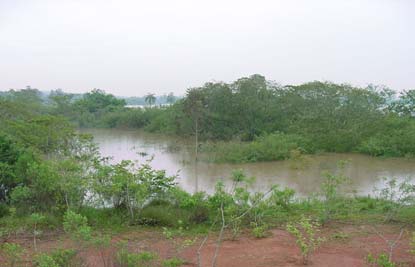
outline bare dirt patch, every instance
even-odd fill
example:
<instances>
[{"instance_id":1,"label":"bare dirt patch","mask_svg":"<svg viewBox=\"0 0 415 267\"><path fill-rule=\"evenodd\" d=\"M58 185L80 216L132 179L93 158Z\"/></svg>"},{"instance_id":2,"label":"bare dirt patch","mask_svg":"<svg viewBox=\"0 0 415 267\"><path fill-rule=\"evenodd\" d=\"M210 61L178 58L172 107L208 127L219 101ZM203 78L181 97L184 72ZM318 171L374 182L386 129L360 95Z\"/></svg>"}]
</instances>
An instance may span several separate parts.
<instances>
[{"instance_id":1,"label":"bare dirt patch","mask_svg":"<svg viewBox=\"0 0 415 267\"><path fill-rule=\"evenodd\" d=\"M375 226L367 225L331 225L323 229L322 234L327 240L312 255L308 266L331 267L355 267L368 266L364 260L369 253L376 255L380 253L389 251L388 246L385 240L395 240L400 232L399 226L387 225L379 225ZM264 267L279 266L283 267L294 266L303 266L299 250L295 243L295 239L283 229L272 229L268 237L260 239L252 237L248 232L244 233L236 240L224 239L217 260L218 266L229 267ZM114 244L122 240L128 241L128 247L131 252L153 251L163 259L174 257L179 257L185 260L185 266L197 266L197 250L203 237L199 237L194 244L179 251L173 240L167 240L159 231L147 230L137 230L117 235L111 240ZM410 252L411 231L405 230L396 245L393 254L393 260L404 266L415 266L415 258ZM57 247L72 248L79 248L79 244L74 243L60 234L55 234L39 239L38 246L40 251L49 251ZM217 233L212 233L201 251L201 265L206 267L211 265L216 246ZM93 267L103 266L101 252L91 249L85 249L80 254L88 266ZM33 255L32 240L28 237L21 237L7 241L21 244ZM115 248L103 252L108 256L115 254ZM382 234L382 238L378 233ZM180 241L176 240L176 244Z\"/></svg>"}]
</instances>

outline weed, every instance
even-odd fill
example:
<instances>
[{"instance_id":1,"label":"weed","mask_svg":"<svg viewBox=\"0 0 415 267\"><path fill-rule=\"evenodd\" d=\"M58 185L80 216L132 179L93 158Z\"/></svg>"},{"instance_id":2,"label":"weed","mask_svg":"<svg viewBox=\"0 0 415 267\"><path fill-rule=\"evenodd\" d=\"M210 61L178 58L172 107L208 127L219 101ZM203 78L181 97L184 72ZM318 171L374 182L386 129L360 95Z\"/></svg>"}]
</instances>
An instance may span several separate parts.
<instances>
[{"instance_id":1,"label":"weed","mask_svg":"<svg viewBox=\"0 0 415 267\"><path fill-rule=\"evenodd\" d=\"M175 257L175 258L168 259L163 261L162 263L163 267L178 267L184 264L184 261L182 259L178 258Z\"/></svg>"},{"instance_id":2,"label":"weed","mask_svg":"<svg viewBox=\"0 0 415 267\"><path fill-rule=\"evenodd\" d=\"M366 259L367 263L370 264L371 267L395 267L396 265L395 263L390 260L387 254L383 253L376 257L375 257L371 254L368 255Z\"/></svg>"},{"instance_id":3,"label":"weed","mask_svg":"<svg viewBox=\"0 0 415 267\"><path fill-rule=\"evenodd\" d=\"M310 255L320 244L324 239L317 237L317 234L319 225L310 219L303 216L298 223L288 223L286 228L288 232L292 234L296 239L296 243L301 251L304 266L308 264Z\"/></svg>"}]
</instances>

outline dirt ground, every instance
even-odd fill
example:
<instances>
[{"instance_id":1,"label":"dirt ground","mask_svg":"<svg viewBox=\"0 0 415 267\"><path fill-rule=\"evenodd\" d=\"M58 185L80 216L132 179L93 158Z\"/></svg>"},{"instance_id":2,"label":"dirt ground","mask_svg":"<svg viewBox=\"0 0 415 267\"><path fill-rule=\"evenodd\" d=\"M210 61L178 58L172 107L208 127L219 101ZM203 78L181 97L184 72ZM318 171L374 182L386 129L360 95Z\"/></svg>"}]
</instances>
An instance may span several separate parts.
<instances>
[{"instance_id":1,"label":"dirt ground","mask_svg":"<svg viewBox=\"0 0 415 267\"><path fill-rule=\"evenodd\" d=\"M331 267L352 267L369 266L364 260L369 253L376 255L383 252L389 252L388 241L393 242L399 237L400 230L399 226L383 225L374 226L368 225L332 225L323 229L321 235L326 239L311 256L308 266ZM273 229L266 238L259 239L255 238L248 232L244 233L236 240L230 240L226 234L217 257L217 266L226 267L264 267L279 266L283 267L294 266L303 266L299 250L295 243L295 239L283 229ZM195 238L194 244L186 247L182 247L183 239L167 240L159 231L137 230L118 235L111 241L115 243L122 240L128 241L129 248L132 252L149 251L155 252L163 259L177 256L185 260L185 266L198 266L197 250L203 237ZM393 250L393 260L403 266L415 266L415 258L410 252L411 231L405 230L400 238L396 243ZM59 247L80 247L59 234L52 234L43 236L38 242L39 251L47 251ZM211 234L201 251L200 256L201 266L211 266L212 259L215 252L217 233ZM85 259L88 267L104 266L101 253L93 250L88 250L81 253L81 257ZM21 244L29 251L33 251L31 237L27 236L7 241ZM106 251L107 256L115 251Z\"/></svg>"}]
</instances>

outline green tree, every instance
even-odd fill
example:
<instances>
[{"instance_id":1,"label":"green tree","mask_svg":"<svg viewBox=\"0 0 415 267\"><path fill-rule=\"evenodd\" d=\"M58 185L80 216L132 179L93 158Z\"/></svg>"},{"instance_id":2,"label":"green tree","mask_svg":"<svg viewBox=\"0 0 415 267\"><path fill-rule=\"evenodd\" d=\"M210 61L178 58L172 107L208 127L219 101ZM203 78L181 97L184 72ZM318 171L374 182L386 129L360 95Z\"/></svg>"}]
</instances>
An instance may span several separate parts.
<instances>
[{"instance_id":1,"label":"green tree","mask_svg":"<svg viewBox=\"0 0 415 267\"><path fill-rule=\"evenodd\" d=\"M150 107L151 109L152 105L156 102L156 97L154 93L148 93L145 97L145 101Z\"/></svg>"}]
</instances>

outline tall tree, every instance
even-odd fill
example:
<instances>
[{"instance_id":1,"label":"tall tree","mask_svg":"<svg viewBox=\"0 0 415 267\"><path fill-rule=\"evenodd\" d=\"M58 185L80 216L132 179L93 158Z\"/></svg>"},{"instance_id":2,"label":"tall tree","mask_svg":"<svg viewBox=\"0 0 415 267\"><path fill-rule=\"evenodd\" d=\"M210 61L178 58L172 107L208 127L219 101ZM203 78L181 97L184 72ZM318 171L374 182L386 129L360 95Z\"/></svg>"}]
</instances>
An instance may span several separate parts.
<instances>
[{"instance_id":1,"label":"tall tree","mask_svg":"<svg viewBox=\"0 0 415 267\"><path fill-rule=\"evenodd\" d=\"M151 107L156 101L156 97L154 93L149 93L145 96L145 100L148 105L149 103L150 109Z\"/></svg>"}]
</instances>

